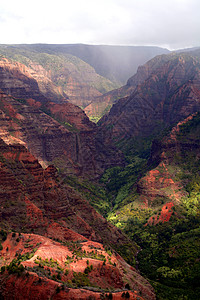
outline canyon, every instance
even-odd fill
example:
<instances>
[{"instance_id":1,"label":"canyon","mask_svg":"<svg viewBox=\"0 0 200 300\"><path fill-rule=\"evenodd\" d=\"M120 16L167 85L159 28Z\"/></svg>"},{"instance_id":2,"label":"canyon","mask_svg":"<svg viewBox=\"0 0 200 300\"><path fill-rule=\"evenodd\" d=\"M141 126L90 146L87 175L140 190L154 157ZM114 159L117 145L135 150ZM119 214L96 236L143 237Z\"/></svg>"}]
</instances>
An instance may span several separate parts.
<instances>
[{"instance_id":1,"label":"canyon","mask_svg":"<svg viewBox=\"0 0 200 300\"><path fill-rule=\"evenodd\" d=\"M58 168L62 166L68 174L87 174L91 177L98 177L109 164L115 163L116 158L119 164L123 164L123 159L120 153L114 158L112 154L114 147L109 145L105 146L99 133L98 135L96 126L91 122L80 108L70 103L62 96L62 100L59 100L60 95L57 90L54 90L54 96L49 96L49 92L41 91L40 85L36 79L35 75L33 76L30 69L19 63L14 63L6 59L2 59L1 76L1 105L3 117L1 120L1 129L3 136L8 132L12 132L12 135L22 140L30 150L45 167L53 162ZM96 157L95 161L87 158Z\"/></svg>"},{"instance_id":2,"label":"canyon","mask_svg":"<svg viewBox=\"0 0 200 300\"><path fill-rule=\"evenodd\" d=\"M21 291L25 289L27 299L33 299L37 292L41 300L49 295L57 297L61 286L60 282L66 282L67 292L65 286L59 295L60 299L72 299L73 288L83 286L84 281L86 285L93 286L95 290L83 290L83 300L92 295L97 300L106 289L112 290L117 300L123 292L127 283L134 292L130 292L132 299L136 299L136 293L141 293L141 299L145 299L148 295L149 299L155 299L153 290L148 283L134 268L129 266L117 253L106 247L116 246L120 249L125 244L129 244L129 249L136 253L136 248L119 229L110 224L70 187L60 179L54 166L49 166L44 170L33 155L15 138L7 135L6 143L0 139L1 167L0 197L1 205L1 234L6 234L6 238L3 237L1 255L1 266L9 265L8 270L1 271L1 286L0 290L1 296L11 298L13 292L17 299L20 299ZM90 263L93 269L87 269ZM8 288L14 282L14 288ZM50 267L47 274L46 265ZM10 230L15 232L7 234ZM115 289L122 291L116 293Z\"/></svg>"},{"instance_id":3,"label":"canyon","mask_svg":"<svg viewBox=\"0 0 200 300\"><path fill-rule=\"evenodd\" d=\"M99 47L96 53L87 46L26 45L16 46L1 46L0 73L0 228L0 295L7 299L21 299L22 292L27 299L34 299L36 293L41 300L48 296L54 299L121 299L125 298L146 300L153 299L196 299L199 294L198 284L199 280L199 164L200 50L165 54L160 54L138 68L136 74L129 78L126 84L116 89L117 76L112 82L112 73L102 64L101 73L94 61L95 54L104 48ZM85 81L81 88L77 73L78 67ZM100 118L97 124L90 121L87 115L96 120ZM87 62L83 62L87 53L92 53ZM79 107L75 103L85 108L85 112Z\"/></svg>"}]
</instances>

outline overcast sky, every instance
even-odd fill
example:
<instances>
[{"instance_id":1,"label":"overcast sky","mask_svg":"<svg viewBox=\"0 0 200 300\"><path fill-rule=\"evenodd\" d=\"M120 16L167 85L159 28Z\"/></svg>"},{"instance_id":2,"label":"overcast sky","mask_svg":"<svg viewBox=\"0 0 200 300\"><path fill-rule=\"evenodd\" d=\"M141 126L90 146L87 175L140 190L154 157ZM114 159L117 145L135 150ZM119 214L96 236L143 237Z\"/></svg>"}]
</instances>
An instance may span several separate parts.
<instances>
[{"instance_id":1,"label":"overcast sky","mask_svg":"<svg viewBox=\"0 0 200 300\"><path fill-rule=\"evenodd\" d=\"M173 49L189 47L200 46L200 0L53 0L36 0L32 1L24 0L0 0L0 43L71 43L105 44L114 45L156 45Z\"/></svg>"}]
</instances>

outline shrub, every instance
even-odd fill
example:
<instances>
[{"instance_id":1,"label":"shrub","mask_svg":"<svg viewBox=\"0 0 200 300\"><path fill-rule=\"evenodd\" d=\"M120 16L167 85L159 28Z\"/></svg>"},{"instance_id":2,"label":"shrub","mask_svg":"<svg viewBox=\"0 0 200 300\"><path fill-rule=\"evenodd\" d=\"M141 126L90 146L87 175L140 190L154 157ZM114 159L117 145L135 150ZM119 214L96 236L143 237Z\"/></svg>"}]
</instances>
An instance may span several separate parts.
<instances>
[{"instance_id":1,"label":"shrub","mask_svg":"<svg viewBox=\"0 0 200 300\"><path fill-rule=\"evenodd\" d=\"M57 275L57 279L60 280L61 280L61 276L59 272Z\"/></svg>"},{"instance_id":2,"label":"shrub","mask_svg":"<svg viewBox=\"0 0 200 300\"><path fill-rule=\"evenodd\" d=\"M126 289L130 290L130 286L128 282L125 286Z\"/></svg>"},{"instance_id":3,"label":"shrub","mask_svg":"<svg viewBox=\"0 0 200 300\"><path fill-rule=\"evenodd\" d=\"M69 270L67 269L66 268L64 275L68 276L67 275L69 274Z\"/></svg>"},{"instance_id":4,"label":"shrub","mask_svg":"<svg viewBox=\"0 0 200 300\"><path fill-rule=\"evenodd\" d=\"M130 295L128 291L125 293L125 298L128 298L126 299L130 298Z\"/></svg>"}]
</instances>

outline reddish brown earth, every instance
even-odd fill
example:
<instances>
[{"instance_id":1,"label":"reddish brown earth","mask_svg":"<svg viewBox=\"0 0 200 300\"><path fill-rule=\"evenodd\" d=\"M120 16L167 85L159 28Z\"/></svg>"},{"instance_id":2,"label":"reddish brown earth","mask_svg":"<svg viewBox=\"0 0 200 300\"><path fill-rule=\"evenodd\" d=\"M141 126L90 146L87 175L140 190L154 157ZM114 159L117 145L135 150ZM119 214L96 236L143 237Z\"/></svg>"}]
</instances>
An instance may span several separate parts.
<instances>
[{"instance_id":1,"label":"reddish brown earth","mask_svg":"<svg viewBox=\"0 0 200 300\"><path fill-rule=\"evenodd\" d=\"M94 299L102 299L103 295L105 299L109 299L109 293L103 292L95 292L85 289L79 289L65 288L63 291L60 287L61 285L51 280L39 277L32 273L27 273L30 275L24 275L19 277L15 275L9 275L1 276L0 281L1 279L2 289L3 289L2 296L8 299L18 299L16 300L28 299L33 300L37 299L46 300L48 296L48 298L56 300L63 299L89 299L87 300ZM129 291L129 295L130 295L129 299L136 300L142 300L146 299L140 296L139 296L137 291ZM124 292L112 292L112 299L116 300L121 299ZM59 293L57 290L58 286L60 288Z\"/></svg>"},{"instance_id":2,"label":"reddish brown earth","mask_svg":"<svg viewBox=\"0 0 200 300\"><path fill-rule=\"evenodd\" d=\"M148 225L155 225L161 222L161 223L168 222L169 222L170 219L173 213L173 209L171 209L175 206L174 203L170 202L163 205L161 212L161 214L159 215L156 214L152 216L148 219L148 221L145 225L145 226Z\"/></svg>"},{"instance_id":3,"label":"reddish brown earth","mask_svg":"<svg viewBox=\"0 0 200 300\"><path fill-rule=\"evenodd\" d=\"M154 71L159 67L161 67L167 59L167 55L160 55L162 56L157 56L149 61L145 64L138 67L136 74L129 78L126 85L123 86L117 89L110 91L107 93L95 98L89 105L84 108L85 113L90 117L101 117L105 114L108 114L111 108L119 99L127 97L131 95L134 91L136 87L144 82L151 74ZM106 119L106 115L100 122L104 122L104 118Z\"/></svg>"},{"instance_id":4,"label":"reddish brown earth","mask_svg":"<svg viewBox=\"0 0 200 300\"><path fill-rule=\"evenodd\" d=\"M167 198L171 201L179 201L184 195L184 194L182 190L182 185L178 182L174 180L175 174L171 173L172 172L168 170L168 165L164 162L162 161L156 168L148 172L145 177L142 178L138 183L137 187L140 194L140 199L142 200L144 207L153 207L155 201L157 197L165 199Z\"/></svg>"},{"instance_id":5,"label":"reddish brown earth","mask_svg":"<svg viewBox=\"0 0 200 300\"><path fill-rule=\"evenodd\" d=\"M0 260L1 266L9 264L18 255L23 255L27 253L32 253L32 257L24 259L22 263L25 267L34 269L25 269L29 274L22 273L18 278L13 274L4 273L0 275L0 293L11 300L14 294L15 299L20 299L23 288L27 299L31 299L38 292L38 299L44 299L46 295L50 295L56 299L71 299L77 295L72 288L56 293L56 288L62 284L46 275L39 280L35 267L39 265L37 261L49 263L52 258L55 264L48 267L52 276L57 274L57 266L62 269L61 280L70 286L70 282L73 278L73 272L79 272L83 273L88 264L93 265L93 269L89 272L88 277L90 284L106 289L123 290L127 282L134 291L130 293L135 300L135 290L142 295L142 299L155 299L153 290L146 280L140 276L136 270L128 265L117 253L107 253L101 242L108 244L121 246L130 242L119 230L109 223L101 216L84 200L66 185L60 184L60 180L55 167L51 166L44 170L32 154L21 144L16 144L17 139L11 140L7 134L7 144L0 139L0 198L1 228L7 231L14 229L18 232L31 232L19 234L9 233L6 240L1 242L3 247ZM83 299L87 299L91 295L99 299L101 292L84 291L78 289L78 293L83 293ZM64 275L66 268L69 270L67 275ZM123 294L118 292L116 298ZM53 239L59 239L58 243ZM103 259L107 260L105 265ZM42 270L46 269L45 265Z\"/></svg>"},{"instance_id":6,"label":"reddish brown earth","mask_svg":"<svg viewBox=\"0 0 200 300\"><path fill-rule=\"evenodd\" d=\"M113 243L122 244L128 240L119 230L110 224L89 205L87 201L83 199L70 187L64 184L62 180L58 176L55 166L50 166L44 170L33 155L23 146L19 144L12 144L8 145L0 139L0 154L1 159L0 166L1 175L0 180L1 220L6 228L10 227L20 231L24 228L48 235L55 238L64 239L74 239L74 234L71 230L94 240L100 241L104 240ZM7 135L7 143L13 142L12 138L9 142Z\"/></svg>"},{"instance_id":7,"label":"reddish brown earth","mask_svg":"<svg viewBox=\"0 0 200 300\"><path fill-rule=\"evenodd\" d=\"M98 132L96 127L86 116L82 110L72 104L67 103L62 105L58 104L50 103L45 107L58 121L55 120L50 116L38 109L39 105L37 101L28 99L28 103L33 106L30 106L19 102L1 92L0 95L1 104L0 109L0 127L1 125L0 136L5 140L9 135L10 140L14 138L19 139L40 162L43 166L47 166L53 163L65 173L70 174L75 174L81 176L87 176L95 178L102 174L106 168L116 165L122 165L123 161L122 155L118 152L116 153L115 148L111 145L105 145L100 134Z\"/></svg>"},{"instance_id":8,"label":"reddish brown earth","mask_svg":"<svg viewBox=\"0 0 200 300\"><path fill-rule=\"evenodd\" d=\"M196 117L197 113L194 114L181 121L174 127L172 129L168 135L164 137L161 141L153 143L150 161L159 161L158 167L150 171L138 182L137 187L141 207L150 208L157 210L157 207L161 207L160 215L157 213L148 220L147 224L151 225L155 225L160 222L168 222L173 214L178 216L174 210L181 202L182 198L188 195L184 187L187 183L187 179L180 179L181 165L177 164L176 157L181 157L182 150L196 153L198 146L195 142L195 132L193 135L193 143L189 142L190 138L180 139L178 137L182 125L186 124Z\"/></svg>"},{"instance_id":9,"label":"reddish brown earth","mask_svg":"<svg viewBox=\"0 0 200 300\"><path fill-rule=\"evenodd\" d=\"M15 62L10 60L6 58L0 58L0 83L1 89L7 94L9 94L17 98L25 99L32 98L36 99L43 102L47 100L47 98L55 102L60 101L66 101L66 96L60 88L58 87L50 80L48 72L41 66L36 67L33 63L34 68L30 68L20 63L15 61Z\"/></svg>"},{"instance_id":10,"label":"reddish brown earth","mask_svg":"<svg viewBox=\"0 0 200 300\"><path fill-rule=\"evenodd\" d=\"M66 87L64 88L65 92L68 96L70 100L70 102L74 104L74 105L78 105L84 107L93 100L93 99L103 94L98 91L98 90L91 86L89 86L89 81L88 83L84 83L84 79L81 80L76 78L72 78L71 76L67 76L67 78ZM98 75L96 74L94 73L94 75Z\"/></svg>"},{"instance_id":11,"label":"reddish brown earth","mask_svg":"<svg viewBox=\"0 0 200 300\"><path fill-rule=\"evenodd\" d=\"M119 299L124 289L125 284L128 282L131 288L130 295L135 299L136 295L143 295L138 299L154 299L153 291L148 283L137 273L135 269L129 267L120 256L115 254L109 255L101 244L90 241L82 242L78 244L85 252L86 257L78 257L72 259L73 252L70 247L76 244L63 245L57 242L41 236L32 234L16 234L10 233L7 237L6 241L2 243L4 249L0 252L1 258L1 266L9 264L18 254L24 255L27 253L32 253L31 258L23 260L22 264L25 268L25 272L19 276L11 275L6 272L0 275L0 292L10 300L11 295L15 295L15 299L20 299L20 292L24 289L23 296L26 295L25 299L34 299L33 295L38 292L37 300L49 295L53 296L57 287L64 283L69 284L73 278L73 272L79 273L80 272L84 274L84 271L88 265L92 265L93 269L88 275L91 285L91 291L84 289L73 290L73 288L64 288L64 291L61 291L58 299L71 299L73 294L74 299L87 299L91 295L100 300L100 293L98 289L112 289L113 295L115 299ZM96 253L104 256L107 261L104 265L103 261L87 257L93 251L97 248ZM52 275L57 274L58 267L62 270L61 275L62 282L59 280L52 279ZM41 268L38 267L39 263L44 266L43 271L48 270L50 275L41 277ZM67 256L72 258L69 264ZM92 291L92 286L96 288L96 292ZM114 291L122 289L121 293ZM15 285L11 286L13 281L15 281ZM76 295L83 295L80 298ZM66 276L66 269L68 272Z\"/></svg>"},{"instance_id":12,"label":"reddish brown earth","mask_svg":"<svg viewBox=\"0 0 200 300\"><path fill-rule=\"evenodd\" d=\"M10 93L14 96L19 96L20 88L22 93L24 79L22 75L26 76L37 83L37 87L42 95L54 102L65 102L67 98L76 105L84 107L92 101L96 97L101 96L103 91L107 91L112 89L116 86L109 80L97 74L92 67L78 58L67 54L64 56L52 55L42 52L43 53L30 52L25 50L21 52L19 49L15 48L15 53L4 52L4 55L9 58L2 58L0 63L4 76L0 76L3 78L1 86L3 90L7 93L7 91L12 84L12 89L17 86L17 95ZM23 92L24 98L27 98L26 95L28 91L26 88L26 93ZM13 80L13 77L17 77L16 84ZM7 72L12 73L12 77L10 74L5 76ZM10 60L11 56L15 60ZM19 76L21 73L21 79Z\"/></svg>"},{"instance_id":13,"label":"reddish brown earth","mask_svg":"<svg viewBox=\"0 0 200 300\"><path fill-rule=\"evenodd\" d=\"M25 268L24 272L17 276L6 271L0 275L0 289L1 295L11 300L14 294L14 299L22 299L21 294L24 289L23 297L26 299L33 299L34 295L38 293L37 299L43 299L49 295L54 296L59 299L71 299L73 294L74 299L87 299L91 295L95 297L94 299L100 299L100 295L106 288L111 289L116 299L120 298L124 290L125 284L129 283L131 289L130 294L133 300L139 294L143 296L139 299L155 299L153 291L151 287L145 279L140 276L134 268L129 266L117 253L107 253L102 244L89 240L82 236L70 230L66 229L70 233L62 240L65 242L59 242L50 239L43 236L29 233L27 234L9 233L6 240L2 244L3 248L0 252L0 265L3 266L7 265L19 255L23 256L30 253L32 255L22 260L22 264ZM70 285L73 280L74 272L83 274L88 265L94 266L87 276L90 282L90 286L99 287L93 291L83 289L73 290ZM68 288L64 288L58 296L56 290L57 286L61 286L64 282ZM61 281L52 276L57 274L57 270L61 270ZM96 256L91 259L90 255L95 253ZM100 287L103 291L97 292ZM59 237L62 239L62 231ZM44 266L41 270L40 264ZM105 258L106 263L102 262ZM103 258L94 258L99 256ZM77 248L79 252L75 252ZM45 275L47 271L49 275ZM118 292L121 288L122 292ZM77 295L82 295L81 298Z\"/></svg>"},{"instance_id":14,"label":"reddish brown earth","mask_svg":"<svg viewBox=\"0 0 200 300\"><path fill-rule=\"evenodd\" d=\"M45 103L45 109L49 112L52 117L60 122L64 125L68 126L69 128L73 129L73 125L75 129L85 131L90 131L94 129L95 128L95 124L91 122L85 114L83 110L69 102L60 104L59 103L55 103L49 101L49 102ZM41 102L37 101L33 99L27 99L27 104L37 109L41 109L44 107Z\"/></svg>"},{"instance_id":15,"label":"reddish brown earth","mask_svg":"<svg viewBox=\"0 0 200 300\"><path fill-rule=\"evenodd\" d=\"M84 110L87 116L90 117L95 117L99 118L108 113L110 110L113 104L117 102L120 98L128 96L132 93L135 88L135 86L127 86L127 85L122 87L111 91L107 93L95 98L91 103L84 108Z\"/></svg>"},{"instance_id":16,"label":"reddish brown earth","mask_svg":"<svg viewBox=\"0 0 200 300\"><path fill-rule=\"evenodd\" d=\"M191 56L187 54L171 54L155 58L152 65L148 64L143 73L144 80L141 84L139 79L136 81L139 83L132 94L128 97L120 99L112 108L109 114L100 121L101 125L101 130L105 131L105 138L109 140L114 140L118 142L124 139L131 139L137 137L146 137L161 131L165 127L171 126L182 120L200 109L200 79L199 58ZM130 83L134 84L133 77Z\"/></svg>"}]
</instances>

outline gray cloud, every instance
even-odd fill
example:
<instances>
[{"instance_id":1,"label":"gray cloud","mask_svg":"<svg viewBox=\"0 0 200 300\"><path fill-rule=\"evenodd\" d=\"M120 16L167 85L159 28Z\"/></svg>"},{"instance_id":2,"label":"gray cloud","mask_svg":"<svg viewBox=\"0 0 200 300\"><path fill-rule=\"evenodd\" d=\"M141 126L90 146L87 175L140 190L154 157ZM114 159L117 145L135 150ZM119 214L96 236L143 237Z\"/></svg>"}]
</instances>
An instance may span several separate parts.
<instances>
[{"instance_id":1,"label":"gray cloud","mask_svg":"<svg viewBox=\"0 0 200 300\"><path fill-rule=\"evenodd\" d=\"M24 0L7 0L0 4L0 19L1 43L81 43L104 44L143 45L153 45L166 46L172 49L194 46L200 46L200 0L86 0L57 0L56 2L36 0L30 3Z\"/></svg>"}]
</instances>

